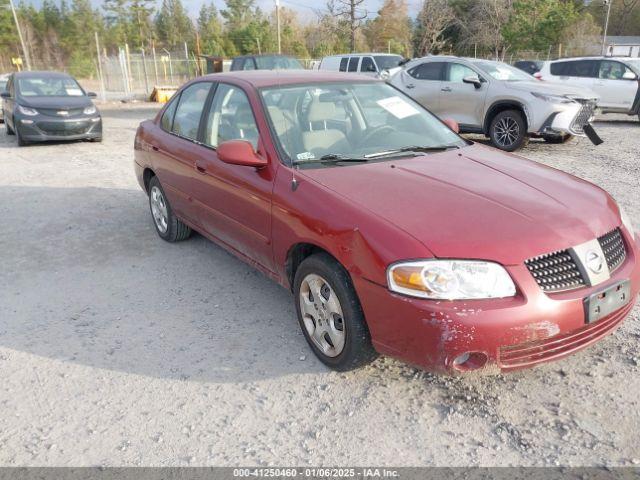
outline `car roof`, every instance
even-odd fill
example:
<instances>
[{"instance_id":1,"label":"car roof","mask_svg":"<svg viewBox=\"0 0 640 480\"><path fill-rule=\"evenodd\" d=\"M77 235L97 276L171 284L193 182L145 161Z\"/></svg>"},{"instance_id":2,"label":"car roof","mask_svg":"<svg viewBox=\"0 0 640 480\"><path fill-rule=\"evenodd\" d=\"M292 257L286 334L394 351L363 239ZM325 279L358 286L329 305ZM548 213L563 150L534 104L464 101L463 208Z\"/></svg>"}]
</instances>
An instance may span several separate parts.
<instances>
[{"instance_id":1,"label":"car roof","mask_svg":"<svg viewBox=\"0 0 640 480\"><path fill-rule=\"evenodd\" d=\"M55 78L73 78L68 74L63 72L49 71L22 71L20 72L14 72L14 76L17 78L38 78L42 77Z\"/></svg>"},{"instance_id":2,"label":"car roof","mask_svg":"<svg viewBox=\"0 0 640 480\"><path fill-rule=\"evenodd\" d=\"M279 57L294 58L293 56L275 53L268 53L266 54L252 54L236 56L231 59L233 60L238 59L249 58L270 57Z\"/></svg>"},{"instance_id":3,"label":"car roof","mask_svg":"<svg viewBox=\"0 0 640 480\"><path fill-rule=\"evenodd\" d=\"M274 86L315 83L350 82L357 83L382 81L371 77L367 77L360 74L339 72L311 70L252 70L248 71L237 71L212 74L202 77L213 81L238 80L251 85L255 88Z\"/></svg>"},{"instance_id":4,"label":"car roof","mask_svg":"<svg viewBox=\"0 0 640 480\"><path fill-rule=\"evenodd\" d=\"M331 55L323 58L342 57L350 57L373 56L388 56L401 57L403 56L399 54L387 53L362 52L364 53L353 53L339 54Z\"/></svg>"},{"instance_id":5,"label":"car roof","mask_svg":"<svg viewBox=\"0 0 640 480\"><path fill-rule=\"evenodd\" d=\"M631 60L635 60L638 58L632 57L610 56L588 56L584 57L572 57L556 59L550 62L569 61L592 60L609 60L622 61L622 62Z\"/></svg>"}]
</instances>

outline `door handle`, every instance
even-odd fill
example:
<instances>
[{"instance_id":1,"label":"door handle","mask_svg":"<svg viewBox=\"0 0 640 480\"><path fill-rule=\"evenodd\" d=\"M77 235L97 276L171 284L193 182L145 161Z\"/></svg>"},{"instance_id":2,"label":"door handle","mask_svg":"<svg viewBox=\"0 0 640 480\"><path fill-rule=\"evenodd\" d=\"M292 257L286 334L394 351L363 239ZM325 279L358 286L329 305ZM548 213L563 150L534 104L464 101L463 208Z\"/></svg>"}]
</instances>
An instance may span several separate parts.
<instances>
[{"instance_id":1,"label":"door handle","mask_svg":"<svg viewBox=\"0 0 640 480\"><path fill-rule=\"evenodd\" d=\"M413 84L410 84L406 85L407 90L408 89L412 89L415 88L415 85Z\"/></svg>"},{"instance_id":2,"label":"door handle","mask_svg":"<svg viewBox=\"0 0 640 480\"><path fill-rule=\"evenodd\" d=\"M203 164L197 161L195 163L195 169L201 174L206 174L207 170L206 169L206 165Z\"/></svg>"},{"instance_id":3,"label":"door handle","mask_svg":"<svg viewBox=\"0 0 640 480\"><path fill-rule=\"evenodd\" d=\"M444 87L446 88L442 88L441 91L446 92L450 92L453 90L449 87Z\"/></svg>"},{"instance_id":4,"label":"door handle","mask_svg":"<svg viewBox=\"0 0 640 480\"><path fill-rule=\"evenodd\" d=\"M157 146L153 145L151 147L153 151L154 151L158 152L159 150L159 148Z\"/></svg>"}]
</instances>

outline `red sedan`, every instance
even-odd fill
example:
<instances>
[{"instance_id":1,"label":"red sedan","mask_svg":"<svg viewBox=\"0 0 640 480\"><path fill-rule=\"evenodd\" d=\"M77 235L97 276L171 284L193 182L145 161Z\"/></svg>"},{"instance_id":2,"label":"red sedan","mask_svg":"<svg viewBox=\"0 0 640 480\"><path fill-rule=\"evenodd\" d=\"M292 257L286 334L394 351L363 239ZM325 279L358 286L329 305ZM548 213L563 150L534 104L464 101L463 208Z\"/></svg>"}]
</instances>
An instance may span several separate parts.
<instances>
[{"instance_id":1,"label":"red sedan","mask_svg":"<svg viewBox=\"0 0 640 480\"><path fill-rule=\"evenodd\" d=\"M157 234L170 243L188 238L193 228L293 291L300 326L312 350L325 365L340 370L356 368L373 360L381 352L431 370L452 373L479 369L508 371L559 358L589 345L613 331L630 312L640 289L639 241L625 213L604 190L566 173L462 139L453 124L443 123L413 100L381 81L347 74L260 71L206 76L186 84L153 120L141 123L135 140L135 167L140 184L147 193Z\"/></svg>"}]
</instances>

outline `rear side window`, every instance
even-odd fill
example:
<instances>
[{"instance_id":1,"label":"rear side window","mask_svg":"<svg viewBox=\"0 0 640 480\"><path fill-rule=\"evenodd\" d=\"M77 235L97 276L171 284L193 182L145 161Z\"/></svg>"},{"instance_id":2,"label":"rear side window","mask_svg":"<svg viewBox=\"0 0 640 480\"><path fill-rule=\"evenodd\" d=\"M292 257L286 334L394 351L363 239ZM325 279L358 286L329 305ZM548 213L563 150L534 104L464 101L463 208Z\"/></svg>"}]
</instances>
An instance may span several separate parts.
<instances>
[{"instance_id":1,"label":"rear side window","mask_svg":"<svg viewBox=\"0 0 640 480\"><path fill-rule=\"evenodd\" d=\"M358 70L358 65L360 57L352 57L349 59L348 70L350 72L357 72Z\"/></svg>"},{"instance_id":2,"label":"rear side window","mask_svg":"<svg viewBox=\"0 0 640 480\"><path fill-rule=\"evenodd\" d=\"M176 96L176 98L172 100L165 110L161 119L161 127L163 130L170 131L172 130L174 116L179 100L179 96Z\"/></svg>"},{"instance_id":3,"label":"rear side window","mask_svg":"<svg viewBox=\"0 0 640 480\"><path fill-rule=\"evenodd\" d=\"M417 79L424 80L433 80L437 81L442 80L444 67L445 64L442 62L428 62L419 65L408 70L409 75Z\"/></svg>"},{"instance_id":4,"label":"rear side window","mask_svg":"<svg viewBox=\"0 0 640 480\"><path fill-rule=\"evenodd\" d=\"M339 71L343 72L347 71L347 66L349 59L348 57L343 57L340 62Z\"/></svg>"},{"instance_id":5,"label":"rear side window","mask_svg":"<svg viewBox=\"0 0 640 480\"><path fill-rule=\"evenodd\" d=\"M597 66L598 62L590 60L580 60L582 61L558 62L551 65L550 70L552 75L567 76L586 78L595 78L597 75Z\"/></svg>"},{"instance_id":6,"label":"rear side window","mask_svg":"<svg viewBox=\"0 0 640 480\"><path fill-rule=\"evenodd\" d=\"M195 140L197 138L200 121L205 102L212 84L208 82L200 82L190 86L183 90L177 106L173 122L172 131L176 134L189 139Z\"/></svg>"},{"instance_id":7,"label":"rear side window","mask_svg":"<svg viewBox=\"0 0 640 480\"><path fill-rule=\"evenodd\" d=\"M363 57L360 69L361 72L376 72L376 66L371 57Z\"/></svg>"}]
</instances>

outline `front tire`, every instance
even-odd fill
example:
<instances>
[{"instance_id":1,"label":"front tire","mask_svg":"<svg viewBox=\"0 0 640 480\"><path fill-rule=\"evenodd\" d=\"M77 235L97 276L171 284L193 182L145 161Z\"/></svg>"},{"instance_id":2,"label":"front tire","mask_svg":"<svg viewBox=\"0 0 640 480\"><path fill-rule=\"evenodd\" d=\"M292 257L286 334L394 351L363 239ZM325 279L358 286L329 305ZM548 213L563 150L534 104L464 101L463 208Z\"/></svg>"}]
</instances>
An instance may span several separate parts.
<instances>
[{"instance_id":1,"label":"front tire","mask_svg":"<svg viewBox=\"0 0 640 480\"><path fill-rule=\"evenodd\" d=\"M18 128L16 128L15 133L17 144L20 147L28 146L29 142L25 141L20 133Z\"/></svg>"},{"instance_id":2,"label":"front tire","mask_svg":"<svg viewBox=\"0 0 640 480\"><path fill-rule=\"evenodd\" d=\"M359 368L373 361L378 355L372 345L370 335L359 300L346 270L328 254L320 253L306 258L297 269L294 280L294 295L299 323L305 337L313 352L326 366L338 371L347 371Z\"/></svg>"},{"instance_id":3,"label":"front tire","mask_svg":"<svg viewBox=\"0 0 640 480\"><path fill-rule=\"evenodd\" d=\"M155 228L159 236L164 240L171 243L187 239L191 234L191 228L186 225L175 216L158 179L155 175L149 182L149 201L150 209Z\"/></svg>"},{"instance_id":4,"label":"front tire","mask_svg":"<svg viewBox=\"0 0 640 480\"><path fill-rule=\"evenodd\" d=\"M8 121L6 120L5 121L6 134L9 135L14 135L14 131L9 125Z\"/></svg>"},{"instance_id":5,"label":"front tire","mask_svg":"<svg viewBox=\"0 0 640 480\"><path fill-rule=\"evenodd\" d=\"M505 151L512 152L521 148L528 143L527 127L524 119L522 113L516 110L506 110L499 113L492 119L489 129L489 135L491 142L495 147Z\"/></svg>"}]
</instances>

